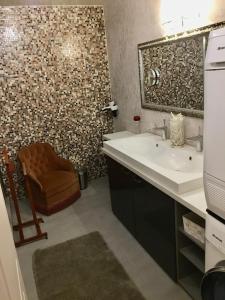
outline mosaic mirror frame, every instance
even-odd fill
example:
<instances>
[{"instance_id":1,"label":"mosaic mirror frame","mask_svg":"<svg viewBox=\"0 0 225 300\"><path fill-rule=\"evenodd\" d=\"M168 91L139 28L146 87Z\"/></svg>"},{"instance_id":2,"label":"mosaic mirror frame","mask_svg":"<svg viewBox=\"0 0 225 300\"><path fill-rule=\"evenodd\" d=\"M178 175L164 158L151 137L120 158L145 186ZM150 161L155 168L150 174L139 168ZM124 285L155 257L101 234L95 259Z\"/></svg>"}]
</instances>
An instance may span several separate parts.
<instances>
[{"instance_id":1,"label":"mosaic mirror frame","mask_svg":"<svg viewBox=\"0 0 225 300\"><path fill-rule=\"evenodd\" d=\"M204 114L204 61L208 37L211 30L225 26L225 21L208 26L199 28L191 31L185 32L144 43L138 45L138 54L141 98L142 107L153 110L178 113L180 112L188 116L203 118Z\"/></svg>"}]
</instances>

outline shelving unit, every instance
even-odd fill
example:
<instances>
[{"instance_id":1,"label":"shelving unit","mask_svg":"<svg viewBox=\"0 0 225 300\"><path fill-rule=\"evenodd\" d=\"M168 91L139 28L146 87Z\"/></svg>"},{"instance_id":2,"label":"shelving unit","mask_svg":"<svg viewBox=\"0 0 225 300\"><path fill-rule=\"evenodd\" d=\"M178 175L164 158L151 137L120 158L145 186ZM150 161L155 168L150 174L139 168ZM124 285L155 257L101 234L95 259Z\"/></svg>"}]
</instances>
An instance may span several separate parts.
<instances>
[{"instance_id":1,"label":"shelving unit","mask_svg":"<svg viewBox=\"0 0 225 300\"><path fill-rule=\"evenodd\" d=\"M177 273L177 280L178 282L194 300L201 300L201 293L200 291L201 281L205 271L205 245L186 232L183 228L183 221L182 216L190 212L190 210L178 203L176 203L176 227L177 249L177 264L178 268Z\"/></svg>"},{"instance_id":2,"label":"shelving unit","mask_svg":"<svg viewBox=\"0 0 225 300\"><path fill-rule=\"evenodd\" d=\"M203 250L199 248L195 245L191 245L180 249L180 253L190 261L200 272L204 273L205 266L204 261L204 256L205 254Z\"/></svg>"},{"instance_id":3,"label":"shelving unit","mask_svg":"<svg viewBox=\"0 0 225 300\"><path fill-rule=\"evenodd\" d=\"M182 228L180 225L179 230L182 234L186 236L199 247L203 250L205 250L205 245L198 240L196 239L192 236L187 233L183 228L183 226Z\"/></svg>"},{"instance_id":4,"label":"shelving unit","mask_svg":"<svg viewBox=\"0 0 225 300\"><path fill-rule=\"evenodd\" d=\"M194 273L192 273L189 275L183 278L178 281L181 286L187 291L187 293L191 295L193 299L198 300L202 300L201 295L199 286L200 286L202 278L202 275L198 272Z\"/></svg>"}]
</instances>

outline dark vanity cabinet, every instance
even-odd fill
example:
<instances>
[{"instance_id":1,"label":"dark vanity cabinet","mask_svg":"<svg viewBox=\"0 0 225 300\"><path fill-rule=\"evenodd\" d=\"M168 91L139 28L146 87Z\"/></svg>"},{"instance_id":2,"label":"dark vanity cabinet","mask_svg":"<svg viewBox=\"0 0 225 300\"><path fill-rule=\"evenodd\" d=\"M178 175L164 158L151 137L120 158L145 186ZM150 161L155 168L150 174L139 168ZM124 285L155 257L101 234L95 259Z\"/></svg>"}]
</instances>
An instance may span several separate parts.
<instances>
[{"instance_id":1,"label":"dark vanity cabinet","mask_svg":"<svg viewBox=\"0 0 225 300\"><path fill-rule=\"evenodd\" d=\"M112 211L126 228L135 236L134 216L133 218L134 213L134 209L133 194L135 189L133 184L134 180L134 176L132 172L122 166L113 160L109 158L107 159L108 163L109 179L111 198Z\"/></svg>"},{"instance_id":2,"label":"dark vanity cabinet","mask_svg":"<svg viewBox=\"0 0 225 300\"><path fill-rule=\"evenodd\" d=\"M137 188L135 192L134 203L135 210L134 211L134 217L136 232L136 237L139 242L161 267L176 281L176 247L175 224L175 217L174 200L157 189L148 183L144 181Z\"/></svg>"},{"instance_id":3,"label":"dark vanity cabinet","mask_svg":"<svg viewBox=\"0 0 225 300\"><path fill-rule=\"evenodd\" d=\"M165 271L172 279L176 280L176 248L175 225L175 205L174 200L118 163L107 157L112 208L113 212L123 224L139 242L143 247Z\"/></svg>"}]
</instances>

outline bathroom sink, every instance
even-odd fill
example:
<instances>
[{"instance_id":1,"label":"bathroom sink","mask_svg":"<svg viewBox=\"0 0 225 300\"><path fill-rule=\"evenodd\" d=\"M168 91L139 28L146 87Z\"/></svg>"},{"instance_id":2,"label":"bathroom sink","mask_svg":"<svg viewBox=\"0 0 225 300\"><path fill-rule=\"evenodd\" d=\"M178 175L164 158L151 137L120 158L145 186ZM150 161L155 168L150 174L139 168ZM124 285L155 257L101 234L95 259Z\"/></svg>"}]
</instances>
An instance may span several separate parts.
<instances>
[{"instance_id":1,"label":"bathroom sink","mask_svg":"<svg viewBox=\"0 0 225 300\"><path fill-rule=\"evenodd\" d=\"M171 150L169 149L163 153L159 153L156 157L152 157L152 161L162 167L173 170L178 172L191 173L201 172L203 167L203 165L202 158L195 154L195 153L189 151L183 151L179 149L173 149Z\"/></svg>"},{"instance_id":2,"label":"bathroom sink","mask_svg":"<svg viewBox=\"0 0 225 300\"><path fill-rule=\"evenodd\" d=\"M138 134L131 137L118 139L104 142L103 151L104 153L129 168L134 172L148 181L152 183L153 181L157 184L177 193L185 193L203 186L203 154L197 152L193 147L186 145L182 147L176 147L172 148L169 141L162 141L161 137L147 133L142 134Z\"/></svg>"}]
</instances>

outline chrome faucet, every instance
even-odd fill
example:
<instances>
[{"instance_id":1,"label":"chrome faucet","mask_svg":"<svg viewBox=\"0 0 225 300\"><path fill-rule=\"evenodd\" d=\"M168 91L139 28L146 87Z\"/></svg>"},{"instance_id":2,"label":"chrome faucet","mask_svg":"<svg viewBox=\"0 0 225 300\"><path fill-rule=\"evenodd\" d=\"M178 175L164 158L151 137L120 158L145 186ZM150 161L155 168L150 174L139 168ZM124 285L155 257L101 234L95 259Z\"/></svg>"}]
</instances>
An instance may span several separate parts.
<instances>
[{"instance_id":1,"label":"chrome faucet","mask_svg":"<svg viewBox=\"0 0 225 300\"><path fill-rule=\"evenodd\" d=\"M186 143L190 145L196 144L195 145L197 153L198 152L202 152L203 150L203 137L200 133L200 127L199 130L199 134L197 136L186 138Z\"/></svg>"},{"instance_id":2,"label":"chrome faucet","mask_svg":"<svg viewBox=\"0 0 225 300\"><path fill-rule=\"evenodd\" d=\"M166 121L164 118L163 121L164 125L160 127L158 127L155 125L156 126L152 129L155 131L162 131L162 140L164 140L168 139L168 127L166 125Z\"/></svg>"}]
</instances>

